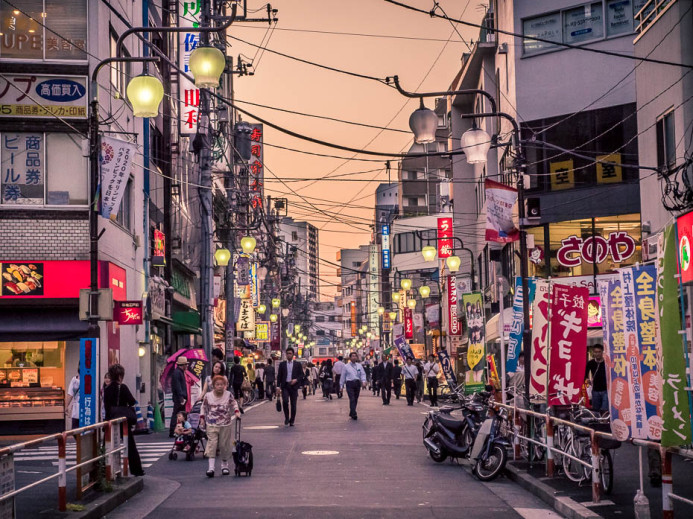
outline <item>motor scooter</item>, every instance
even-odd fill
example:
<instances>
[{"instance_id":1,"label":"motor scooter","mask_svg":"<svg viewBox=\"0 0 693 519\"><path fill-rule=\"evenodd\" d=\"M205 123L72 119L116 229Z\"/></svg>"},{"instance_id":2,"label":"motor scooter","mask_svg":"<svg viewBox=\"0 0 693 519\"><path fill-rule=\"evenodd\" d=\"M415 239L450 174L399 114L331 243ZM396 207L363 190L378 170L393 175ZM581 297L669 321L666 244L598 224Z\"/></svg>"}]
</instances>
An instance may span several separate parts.
<instances>
[{"instance_id":1,"label":"motor scooter","mask_svg":"<svg viewBox=\"0 0 693 519\"><path fill-rule=\"evenodd\" d=\"M490 416L482 423L476 435L471 449L470 458L473 464L472 473L482 481L490 481L498 477L505 467L508 456L508 451L511 447L511 443L501 434L501 426L503 421L508 419L508 410L503 407L492 411Z\"/></svg>"}]
</instances>

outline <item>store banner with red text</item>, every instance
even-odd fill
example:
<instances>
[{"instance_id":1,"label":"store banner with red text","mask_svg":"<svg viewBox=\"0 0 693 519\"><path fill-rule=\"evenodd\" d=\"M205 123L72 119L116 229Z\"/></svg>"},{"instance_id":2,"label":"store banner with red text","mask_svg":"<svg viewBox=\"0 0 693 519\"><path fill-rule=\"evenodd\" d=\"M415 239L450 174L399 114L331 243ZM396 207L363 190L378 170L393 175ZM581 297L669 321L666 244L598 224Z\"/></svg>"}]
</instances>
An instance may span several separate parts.
<instances>
[{"instance_id":1,"label":"store banner with red text","mask_svg":"<svg viewBox=\"0 0 693 519\"><path fill-rule=\"evenodd\" d=\"M450 275L447 279L448 309L448 335L453 336L460 336L462 333L462 327L459 318L459 313L457 289L456 276Z\"/></svg>"},{"instance_id":2,"label":"store banner with red text","mask_svg":"<svg viewBox=\"0 0 693 519\"><path fill-rule=\"evenodd\" d=\"M538 397L542 402L546 402L547 395L548 373L548 348L549 326L549 306L550 282L546 280L541 280L536 280L535 295L532 305L533 324L532 327L532 344L531 371L530 386L529 390L530 396Z\"/></svg>"},{"instance_id":3,"label":"store banner with red text","mask_svg":"<svg viewBox=\"0 0 693 519\"><path fill-rule=\"evenodd\" d=\"M563 285L554 284L552 288L550 306L550 345L549 378L548 392L550 405L564 405L578 402L580 398L580 389L584 381L586 361L588 306L589 290L584 287L571 287Z\"/></svg>"},{"instance_id":4,"label":"store banner with red text","mask_svg":"<svg viewBox=\"0 0 693 519\"><path fill-rule=\"evenodd\" d=\"M453 221L452 217L440 217L437 221L438 231L437 236L438 254L439 258L446 258L452 256L453 248Z\"/></svg>"},{"instance_id":5,"label":"store banner with red text","mask_svg":"<svg viewBox=\"0 0 693 519\"><path fill-rule=\"evenodd\" d=\"M411 308L404 308L404 321L405 335L405 339L413 339L414 334L414 330L412 312Z\"/></svg>"},{"instance_id":6,"label":"store banner with red text","mask_svg":"<svg viewBox=\"0 0 693 519\"><path fill-rule=\"evenodd\" d=\"M486 205L486 230L485 239L492 242L507 243L515 241L519 239L519 231L515 226L513 219L513 208L517 200L517 190L509 186L486 178L485 183Z\"/></svg>"}]
</instances>

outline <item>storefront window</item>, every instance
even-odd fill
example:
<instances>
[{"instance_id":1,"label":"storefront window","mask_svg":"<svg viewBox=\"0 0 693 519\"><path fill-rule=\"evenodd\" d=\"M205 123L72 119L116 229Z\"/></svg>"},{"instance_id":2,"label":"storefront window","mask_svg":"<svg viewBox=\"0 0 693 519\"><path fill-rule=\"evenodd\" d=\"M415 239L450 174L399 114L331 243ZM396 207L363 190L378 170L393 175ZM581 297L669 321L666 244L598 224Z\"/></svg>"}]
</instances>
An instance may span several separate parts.
<instances>
[{"instance_id":1,"label":"storefront window","mask_svg":"<svg viewBox=\"0 0 693 519\"><path fill-rule=\"evenodd\" d=\"M0 343L0 387L62 387L64 383L64 361L65 343L57 341L49 342L10 342Z\"/></svg>"}]
</instances>

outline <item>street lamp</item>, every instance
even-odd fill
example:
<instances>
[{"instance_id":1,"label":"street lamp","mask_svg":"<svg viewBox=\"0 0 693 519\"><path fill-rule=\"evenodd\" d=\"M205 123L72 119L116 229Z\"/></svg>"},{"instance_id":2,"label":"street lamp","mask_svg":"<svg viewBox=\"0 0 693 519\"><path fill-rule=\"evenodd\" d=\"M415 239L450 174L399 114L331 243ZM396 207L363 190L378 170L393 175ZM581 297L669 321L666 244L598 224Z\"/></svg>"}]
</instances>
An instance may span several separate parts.
<instances>
[{"instance_id":1,"label":"street lamp","mask_svg":"<svg viewBox=\"0 0 693 519\"><path fill-rule=\"evenodd\" d=\"M424 261L429 262L431 262L435 260L437 252L436 248L432 246L426 246L422 248L422 254L424 258Z\"/></svg>"},{"instance_id":2,"label":"street lamp","mask_svg":"<svg viewBox=\"0 0 693 519\"><path fill-rule=\"evenodd\" d=\"M214 88L219 87L220 77L223 72L226 65L226 60L224 55L219 49L209 46L199 46L190 54L189 63L189 68L195 80L195 86L199 88Z\"/></svg>"},{"instance_id":3,"label":"street lamp","mask_svg":"<svg viewBox=\"0 0 693 519\"><path fill-rule=\"evenodd\" d=\"M448 256L450 257L446 258L446 263L448 267L451 272L456 272L459 270L461 263L461 259L457 256Z\"/></svg>"},{"instance_id":4,"label":"street lamp","mask_svg":"<svg viewBox=\"0 0 693 519\"><path fill-rule=\"evenodd\" d=\"M398 292L393 292L392 295L392 301L398 304L401 298L401 294Z\"/></svg>"},{"instance_id":5,"label":"street lamp","mask_svg":"<svg viewBox=\"0 0 693 519\"><path fill-rule=\"evenodd\" d=\"M278 298L273 298L272 301L272 308L279 308L281 304L281 300Z\"/></svg>"},{"instance_id":6,"label":"street lamp","mask_svg":"<svg viewBox=\"0 0 693 519\"><path fill-rule=\"evenodd\" d=\"M410 128L414 135L414 140L416 144L424 144L436 142L436 132L438 125L438 117L434 111L425 107L423 103L423 98L421 98L420 107L411 114L409 121Z\"/></svg>"},{"instance_id":7,"label":"street lamp","mask_svg":"<svg viewBox=\"0 0 693 519\"><path fill-rule=\"evenodd\" d=\"M252 254L256 247L256 238L249 236L247 236L242 238L240 242L243 252L247 254Z\"/></svg>"},{"instance_id":8,"label":"street lamp","mask_svg":"<svg viewBox=\"0 0 693 519\"><path fill-rule=\"evenodd\" d=\"M258 313L262 315L263 314L266 312L267 308L265 304L260 304L257 309Z\"/></svg>"},{"instance_id":9,"label":"street lamp","mask_svg":"<svg viewBox=\"0 0 693 519\"><path fill-rule=\"evenodd\" d=\"M425 299L429 297L430 296L431 288L425 285L424 285L420 287L419 288L419 292L422 298Z\"/></svg>"},{"instance_id":10,"label":"street lamp","mask_svg":"<svg viewBox=\"0 0 693 519\"><path fill-rule=\"evenodd\" d=\"M417 304L415 299L413 298L412 298L407 301L407 305L409 309L414 310Z\"/></svg>"},{"instance_id":11,"label":"street lamp","mask_svg":"<svg viewBox=\"0 0 693 519\"><path fill-rule=\"evenodd\" d=\"M385 312L385 311L384 307L378 307L377 311L380 316L382 316Z\"/></svg>"},{"instance_id":12,"label":"street lamp","mask_svg":"<svg viewBox=\"0 0 693 519\"><path fill-rule=\"evenodd\" d=\"M403 278L400 283L403 290L408 291L412 286L412 280L408 278Z\"/></svg>"},{"instance_id":13,"label":"street lamp","mask_svg":"<svg viewBox=\"0 0 693 519\"><path fill-rule=\"evenodd\" d=\"M271 323L277 322L278 318L278 315L273 313L274 314L270 314L269 318Z\"/></svg>"},{"instance_id":14,"label":"street lamp","mask_svg":"<svg viewBox=\"0 0 693 519\"><path fill-rule=\"evenodd\" d=\"M392 311L388 314L391 321L395 321L397 317L397 313L396 311Z\"/></svg>"},{"instance_id":15,"label":"street lamp","mask_svg":"<svg viewBox=\"0 0 693 519\"><path fill-rule=\"evenodd\" d=\"M224 248L220 248L215 251L214 256L217 265L223 267L227 267L231 258L231 253L228 249Z\"/></svg>"},{"instance_id":16,"label":"street lamp","mask_svg":"<svg viewBox=\"0 0 693 519\"><path fill-rule=\"evenodd\" d=\"M163 85L159 79L153 76L146 74L142 74L132 79L129 83L126 90L127 98L132 106L134 117L156 117L159 111L159 107L164 95Z\"/></svg>"},{"instance_id":17,"label":"street lamp","mask_svg":"<svg viewBox=\"0 0 693 519\"><path fill-rule=\"evenodd\" d=\"M465 153L467 163L472 164L485 164L487 161L487 155L491 145L491 138L487 132L474 125L464 133L461 138L461 146Z\"/></svg>"}]
</instances>

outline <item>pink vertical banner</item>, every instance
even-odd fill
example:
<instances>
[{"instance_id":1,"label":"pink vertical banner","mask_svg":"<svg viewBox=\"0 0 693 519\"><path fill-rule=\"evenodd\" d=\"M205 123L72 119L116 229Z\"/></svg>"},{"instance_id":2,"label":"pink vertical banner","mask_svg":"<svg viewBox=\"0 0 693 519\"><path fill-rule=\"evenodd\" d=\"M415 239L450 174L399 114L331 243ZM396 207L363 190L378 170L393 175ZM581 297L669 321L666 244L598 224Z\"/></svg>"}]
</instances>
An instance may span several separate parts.
<instances>
[{"instance_id":1,"label":"pink vertical banner","mask_svg":"<svg viewBox=\"0 0 693 519\"><path fill-rule=\"evenodd\" d=\"M584 380L586 361L588 309L589 290L585 287L576 287L554 284L550 304L550 351L549 374L549 405L563 405L579 402L581 389Z\"/></svg>"},{"instance_id":2,"label":"pink vertical banner","mask_svg":"<svg viewBox=\"0 0 693 519\"><path fill-rule=\"evenodd\" d=\"M414 331L412 311L410 308L404 308L404 316L405 338L408 339L413 339L414 335Z\"/></svg>"},{"instance_id":3,"label":"pink vertical banner","mask_svg":"<svg viewBox=\"0 0 693 519\"><path fill-rule=\"evenodd\" d=\"M532 332L532 352L531 363L530 396L539 397L545 402L547 397L548 371L548 347L549 325L549 304L550 282L545 280L537 280L536 284L534 300L532 306L533 321Z\"/></svg>"}]
</instances>

